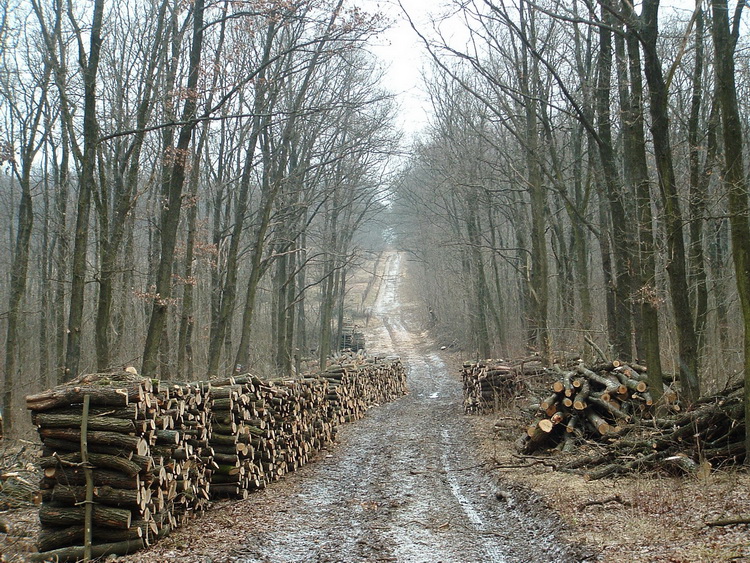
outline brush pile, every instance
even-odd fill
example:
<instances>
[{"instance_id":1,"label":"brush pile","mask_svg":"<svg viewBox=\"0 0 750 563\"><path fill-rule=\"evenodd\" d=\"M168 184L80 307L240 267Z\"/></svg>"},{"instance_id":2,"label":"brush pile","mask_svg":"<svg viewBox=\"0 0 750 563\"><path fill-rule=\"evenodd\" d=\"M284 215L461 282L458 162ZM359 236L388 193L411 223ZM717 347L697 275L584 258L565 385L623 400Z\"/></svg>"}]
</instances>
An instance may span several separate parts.
<instances>
[{"instance_id":1,"label":"brush pile","mask_svg":"<svg viewBox=\"0 0 750 563\"><path fill-rule=\"evenodd\" d=\"M730 387L719 393L702 398L687 411L670 417L644 420L628 426L607 448L592 455L584 455L562 465L561 470L583 473L588 481L631 472L656 471L672 474L697 474L717 467L743 463L746 454L744 441L745 431L743 388L741 384Z\"/></svg>"}]
</instances>

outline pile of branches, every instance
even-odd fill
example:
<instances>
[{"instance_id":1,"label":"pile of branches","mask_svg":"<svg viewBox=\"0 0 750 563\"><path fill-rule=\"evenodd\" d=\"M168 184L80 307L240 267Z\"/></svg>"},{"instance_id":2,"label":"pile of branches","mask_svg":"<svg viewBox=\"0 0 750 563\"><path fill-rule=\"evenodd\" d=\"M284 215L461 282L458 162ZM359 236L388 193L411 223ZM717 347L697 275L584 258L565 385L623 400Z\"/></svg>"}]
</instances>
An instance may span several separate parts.
<instances>
[{"instance_id":1,"label":"pile of branches","mask_svg":"<svg viewBox=\"0 0 750 563\"><path fill-rule=\"evenodd\" d=\"M746 454L744 444L745 428L743 394L743 386L735 385L718 394L700 399L691 409L672 417L644 420L624 428L610 444L595 455L584 455L557 468L561 470L582 473L589 481L625 473L645 471L662 471L674 474L695 473L703 466L708 468L743 462Z\"/></svg>"},{"instance_id":2,"label":"pile of branches","mask_svg":"<svg viewBox=\"0 0 750 563\"><path fill-rule=\"evenodd\" d=\"M398 358L366 359L360 356L344 357L321 374L286 380L264 380L248 374L209 382L181 383L153 381L129 371L86 375L71 383L25 398L44 445L40 464L45 474L36 492L41 494L39 551L31 560L76 560L84 557L84 529L91 525L91 557L130 553L148 545L208 506L209 499L217 497L245 497L250 490L259 488L306 463L313 454L333 439L337 424L361 418L369 407L405 394L405 370ZM94 506L87 516L86 503Z\"/></svg>"},{"instance_id":3,"label":"pile of branches","mask_svg":"<svg viewBox=\"0 0 750 563\"><path fill-rule=\"evenodd\" d=\"M567 452L573 451L581 440L590 439L601 441L619 433L627 425L649 413L653 400L648 390L648 385L644 367L633 364L629 365L615 361L586 367L581 361L571 368L563 370L557 364L554 368L555 377L548 395L542 399L536 408L535 420L527 427L526 431L518 440L516 446L521 454L531 454L538 450L557 448Z\"/></svg>"}]
</instances>

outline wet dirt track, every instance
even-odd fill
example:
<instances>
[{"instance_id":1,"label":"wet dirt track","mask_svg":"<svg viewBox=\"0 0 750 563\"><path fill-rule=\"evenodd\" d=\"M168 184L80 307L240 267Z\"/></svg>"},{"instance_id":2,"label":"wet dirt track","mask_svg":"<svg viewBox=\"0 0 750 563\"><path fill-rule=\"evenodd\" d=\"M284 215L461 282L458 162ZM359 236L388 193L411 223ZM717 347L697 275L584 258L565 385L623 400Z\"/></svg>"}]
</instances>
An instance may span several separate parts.
<instances>
[{"instance_id":1,"label":"wet dirt track","mask_svg":"<svg viewBox=\"0 0 750 563\"><path fill-rule=\"evenodd\" d=\"M396 253L390 254L368 335L368 348L400 355L408 368L409 395L392 403L371 409L365 419L340 428L337 445L328 455L247 500L253 504L251 526L232 526L239 545L225 556L237 562L338 562L367 561L427 562L561 562L582 560L554 532L558 525L541 514L526 514L523 501L512 493L500 500L494 495L499 488L477 462L461 409L461 384L436 354L425 353L422 337L409 331L400 313L399 284L403 257Z\"/></svg>"}]
</instances>

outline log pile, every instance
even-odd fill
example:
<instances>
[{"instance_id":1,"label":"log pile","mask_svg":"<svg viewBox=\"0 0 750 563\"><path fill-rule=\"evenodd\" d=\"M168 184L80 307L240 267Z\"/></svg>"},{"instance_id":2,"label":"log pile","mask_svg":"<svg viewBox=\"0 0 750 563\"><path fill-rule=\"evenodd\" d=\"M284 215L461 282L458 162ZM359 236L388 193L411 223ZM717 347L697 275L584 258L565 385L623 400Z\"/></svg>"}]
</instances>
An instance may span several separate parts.
<instances>
[{"instance_id":1,"label":"log pile","mask_svg":"<svg viewBox=\"0 0 750 563\"><path fill-rule=\"evenodd\" d=\"M337 424L361 418L369 407L405 394L405 370L398 359L370 360L348 356L319 375L291 379L263 380L249 374L208 382L189 383L153 382L129 372L87 375L71 383L25 398L43 442L40 520L42 527L34 560L73 560L83 558L84 525L88 472L92 479L92 556L129 553L150 544L208 507L209 499L220 497L245 498L251 490L261 488L308 462L317 451L334 440ZM84 396L89 399L88 415L84 417ZM86 447L81 442L84 427Z\"/></svg>"},{"instance_id":2,"label":"log pile","mask_svg":"<svg viewBox=\"0 0 750 563\"><path fill-rule=\"evenodd\" d=\"M592 455L583 455L561 466L561 470L582 473L589 481L631 472L660 471L672 474L693 474L719 466L743 463L746 454L744 442L745 428L743 394L743 385L736 385L718 394L702 398L688 411L664 418L656 418L629 426L621 436L604 450Z\"/></svg>"},{"instance_id":3,"label":"log pile","mask_svg":"<svg viewBox=\"0 0 750 563\"><path fill-rule=\"evenodd\" d=\"M209 487L210 476L217 467L213 459L214 452L209 445L210 400L212 391L210 385L201 382L191 383L159 382L157 393L156 430L150 438L151 452L155 467L159 468L157 477L151 485L153 509L159 536L164 536L172 529L182 525L192 516L206 509L210 498Z\"/></svg>"},{"instance_id":4,"label":"log pile","mask_svg":"<svg viewBox=\"0 0 750 563\"><path fill-rule=\"evenodd\" d=\"M468 362L464 363L461 371L463 386L463 403L465 412L469 414L479 414L496 411L501 403L513 398L526 390L524 376L541 374L545 372L544 368L536 362L520 362L512 365L501 360L485 360L487 361L472 363Z\"/></svg>"},{"instance_id":5,"label":"log pile","mask_svg":"<svg viewBox=\"0 0 750 563\"><path fill-rule=\"evenodd\" d=\"M565 451L573 451L581 439L601 440L616 435L622 428L649 411L653 401L648 391L645 370L642 366L622 364L616 361L587 367L580 362L570 369L563 369L556 365L554 369L556 376L548 395L543 397L536 410L536 418L517 442L517 448L520 453L529 454L541 449L559 448Z\"/></svg>"},{"instance_id":6,"label":"log pile","mask_svg":"<svg viewBox=\"0 0 750 563\"><path fill-rule=\"evenodd\" d=\"M405 393L405 371L398 358L368 360L358 356L346 356L338 363L329 365L319 376L266 381L247 375L212 381L212 434L210 442L218 468L211 477L211 496L246 497L249 491L260 488L307 463L314 453L333 441L337 425L362 418L369 407L392 400Z\"/></svg>"},{"instance_id":7,"label":"log pile","mask_svg":"<svg viewBox=\"0 0 750 563\"><path fill-rule=\"evenodd\" d=\"M354 421L362 418L370 407L388 402L404 394L406 387L406 375L400 360L394 357L382 359L365 359L357 356L344 359L340 363L329 366L320 376L327 381L329 389L326 395L326 399L330 407L328 417L335 424Z\"/></svg>"},{"instance_id":8,"label":"log pile","mask_svg":"<svg viewBox=\"0 0 750 563\"><path fill-rule=\"evenodd\" d=\"M37 560L82 558L83 554L85 503L87 495L86 470L90 467L93 480L93 520L92 541L94 552L102 554L124 554L143 548L160 531L154 516L158 498L153 492L163 486L166 477L163 466L155 464L149 447L157 441L156 415L159 407L150 381L124 371L116 374L94 374L85 376L68 385L26 397L27 403L42 440L43 448L40 464L44 472L40 485L43 502L39 514L42 527L38 541L39 553L33 558ZM91 400L87 418L83 417L84 396ZM81 434L85 426L87 443L86 452L82 449ZM81 463L84 452L88 460L87 464Z\"/></svg>"}]
</instances>

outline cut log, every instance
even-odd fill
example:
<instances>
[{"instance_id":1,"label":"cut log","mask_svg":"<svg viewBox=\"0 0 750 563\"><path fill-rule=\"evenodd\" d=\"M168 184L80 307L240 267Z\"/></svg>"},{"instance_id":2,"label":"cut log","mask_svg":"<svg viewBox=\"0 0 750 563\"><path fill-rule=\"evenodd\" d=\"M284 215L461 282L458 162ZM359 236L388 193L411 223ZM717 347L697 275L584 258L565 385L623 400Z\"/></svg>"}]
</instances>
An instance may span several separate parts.
<instances>
[{"instance_id":1,"label":"cut log","mask_svg":"<svg viewBox=\"0 0 750 563\"><path fill-rule=\"evenodd\" d=\"M95 486L94 491L94 500L98 503L121 508L136 508L142 510L146 508L146 500L143 494L143 489L120 489L109 486ZM44 492L48 497L49 502L57 502L64 505L75 505L81 503L85 498L85 487L81 486L70 486L57 483L52 489Z\"/></svg>"},{"instance_id":2,"label":"cut log","mask_svg":"<svg viewBox=\"0 0 750 563\"><path fill-rule=\"evenodd\" d=\"M148 452L148 444L143 438L114 432L90 431L87 435L89 443L102 445L117 448L131 452L135 452L139 455L146 455ZM80 429L66 428L42 428L38 431L43 440L50 438L71 441L71 442L80 441Z\"/></svg>"},{"instance_id":3,"label":"cut log","mask_svg":"<svg viewBox=\"0 0 750 563\"><path fill-rule=\"evenodd\" d=\"M78 415L64 415L47 412L40 412L32 417L32 422L38 426L46 428L80 428L82 416ZM88 431L93 430L124 433L135 433L135 425L133 421L124 419L104 417L90 417L87 423Z\"/></svg>"},{"instance_id":4,"label":"cut log","mask_svg":"<svg viewBox=\"0 0 750 563\"><path fill-rule=\"evenodd\" d=\"M39 515L40 521L43 525L56 527L79 525L83 525L85 514L85 507L81 506L69 507L57 507L43 504L40 508ZM126 529L130 527L132 515L130 510L99 505L95 505L93 512L93 521L95 525L104 527Z\"/></svg>"},{"instance_id":5,"label":"cut log","mask_svg":"<svg viewBox=\"0 0 750 563\"><path fill-rule=\"evenodd\" d=\"M125 457L89 452L88 457L89 463L96 468L103 468L116 470L128 476L134 476L144 469L141 465ZM80 452L71 452L52 456L42 457L39 461L39 466L43 469L56 468L59 466L76 466L81 464L81 456Z\"/></svg>"},{"instance_id":6,"label":"cut log","mask_svg":"<svg viewBox=\"0 0 750 563\"><path fill-rule=\"evenodd\" d=\"M59 386L47 391L26 397L26 405L29 410L40 411L46 411L58 407L66 407L75 403L82 403L85 395L90 395L92 405L121 407L127 406L132 397L133 402L144 401L143 388L138 384L131 384L121 387L91 386Z\"/></svg>"},{"instance_id":7,"label":"cut log","mask_svg":"<svg viewBox=\"0 0 750 563\"><path fill-rule=\"evenodd\" d=\"M126 555L137 551L144 548L144 540L141 538L137 539L113 543L98 544L91 547L91 557L102 558L108 555ZM83 559L84 550L84 546L72 546L49 551L29 554L29 561L35 562L50 561L74 561Z\"/></svg>"}]
</instances>

